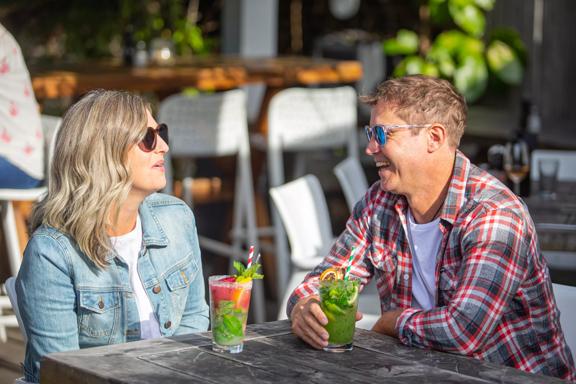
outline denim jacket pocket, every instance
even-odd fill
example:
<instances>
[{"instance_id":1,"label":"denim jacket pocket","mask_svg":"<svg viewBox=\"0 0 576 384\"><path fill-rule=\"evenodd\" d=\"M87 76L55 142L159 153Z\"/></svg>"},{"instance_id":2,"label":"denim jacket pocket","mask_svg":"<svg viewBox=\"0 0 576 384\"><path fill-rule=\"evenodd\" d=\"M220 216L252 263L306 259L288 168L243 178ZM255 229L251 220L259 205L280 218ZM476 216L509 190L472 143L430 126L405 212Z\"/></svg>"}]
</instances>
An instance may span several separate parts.
<instances>
[{"instance_id":1,"label":"denim jacket pocket","mask_svg":"<svg viewBox=\"0 0 576 384\"><path fill-rule=\"evenodd\" d=\"M168 274L165 279L170 295L172 303L172 315L176 318L180 319L183 313L188 295L191 282L195 279L198 272L198 266L192 261L190 260L186 263L179 266L173 271Z\"/></svg>"},{"instance_id":2,"label":"denim jacket pocket","mask_svg":"<svg viewBox=\"0 0 576 384\"><path fill-rule=\"evenodd\" d=\"M78 312L80 336L99 337L108 337L112 335L116 324L120 309L120 292L111 291L103 292L88 290L79 290L79 307Z\"/></svg>"}]
</instances>

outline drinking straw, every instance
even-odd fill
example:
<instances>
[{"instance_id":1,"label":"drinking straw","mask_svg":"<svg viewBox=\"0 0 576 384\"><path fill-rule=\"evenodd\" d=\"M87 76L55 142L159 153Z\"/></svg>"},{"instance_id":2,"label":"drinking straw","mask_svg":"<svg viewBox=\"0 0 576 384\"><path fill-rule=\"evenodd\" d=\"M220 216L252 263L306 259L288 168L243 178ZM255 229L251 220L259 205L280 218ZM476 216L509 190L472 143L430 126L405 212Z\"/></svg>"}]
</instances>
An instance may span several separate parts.
<instances>
[{"instance_id":1,"label":"drinking straw","mask_svg":"<svg viewBox=\"0 0 576 384\"><path fill-rule=\"evenodd\" d=\"M261 255L260 252L259 252L256 257L254 261L254 263L258 263L260 259Z\"/></svg>"},{"instance_id":2,"label":"drinking straw","mask_svg":"<svg viewBox=\"0 0 576 384\"><path fill-rule=\"evenodd\" d=\"M348 260L348 264L345 272L344 279L344 280L348 280L349 271L350 271L354 257L355 253L355 247L352 247L351 250L350 255Z\"/></svg>"},{"instance_id":3,"label":"drinking straw","mask_svg":"<svg viewBox=\"0 0 576 384\"><path fill-rule=\"evenodd\" d=\"M254 255L254 245L250 246L249 250L248 263L247 268L249 268L251 266L253 257Z\"/></svg>"}]
</instances>

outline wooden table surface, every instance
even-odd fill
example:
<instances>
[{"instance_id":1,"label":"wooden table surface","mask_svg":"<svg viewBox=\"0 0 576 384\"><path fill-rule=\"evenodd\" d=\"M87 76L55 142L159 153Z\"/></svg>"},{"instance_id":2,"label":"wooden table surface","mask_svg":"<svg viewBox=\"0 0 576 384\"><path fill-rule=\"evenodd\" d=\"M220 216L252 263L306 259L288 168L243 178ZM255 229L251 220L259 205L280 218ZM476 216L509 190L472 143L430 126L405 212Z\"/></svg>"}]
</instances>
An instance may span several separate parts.
<instances>
[{"instance_id":1,"label":"wooden table surface","mask_svg":"<svg viewBox=\"0 0 576 384\"><path fill-rule=\"evenodd\" d=\"M48 66L30 66L33 88L37 99L41 102L46 99L78 96L92 89L99 88L158 93L162 96L177 92L184 87L194 87L203 91L213 91L233 89L248 83L263 82L270 87L284 88L299 85L328 84L347 84L357 82L362 76L362 67L358 61L346 61L300 56L291 56L268 58L243 58L232 56L212 56L181 60L170 66L126 67L117 62L98 62L71 64L62 63Z\"/></svg>"},{"instance_id":2,"label":"wooden table surface","mask_svg":"<svg viewBox=\"0 0 576 384\"><path fill-rule=\"evenodd\" d=\"M355 337L353 351L344 353L329 353L312 349L291 334L288 320L249 326L243 353L233 355L217 353L211 350L210 333L157 339L48 355L42 363L41 383L49 384L86 383L94 384L107 383L234 383L341 383L472 383L562 383L559 379L526 373L515 369L461 356L403 346L398 340L369 331L357 329Z\"/></svg>"}]
</instances>

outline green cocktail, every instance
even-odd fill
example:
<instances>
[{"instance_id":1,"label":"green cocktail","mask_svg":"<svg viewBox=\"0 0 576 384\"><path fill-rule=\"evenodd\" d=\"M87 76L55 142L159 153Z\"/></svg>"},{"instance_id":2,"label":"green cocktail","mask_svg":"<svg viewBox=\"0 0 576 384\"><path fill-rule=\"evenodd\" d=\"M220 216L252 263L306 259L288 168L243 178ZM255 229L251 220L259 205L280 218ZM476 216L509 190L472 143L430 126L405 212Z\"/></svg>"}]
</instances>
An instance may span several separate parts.
<instances>
[{"instance_id":1,"label":"green cocktail","mask_svg":"<svg viewBox=\"0 0 576 384\"><path fill-rule=\"evenodd\" d=\"M320 282L320 290L321 308L328 319L325 328L329 335L329 345L323 350L333 352L341 352L351 350L355 328L359 288L359 281L355 280L325 280Z\"/></svg>"}]
</instances>

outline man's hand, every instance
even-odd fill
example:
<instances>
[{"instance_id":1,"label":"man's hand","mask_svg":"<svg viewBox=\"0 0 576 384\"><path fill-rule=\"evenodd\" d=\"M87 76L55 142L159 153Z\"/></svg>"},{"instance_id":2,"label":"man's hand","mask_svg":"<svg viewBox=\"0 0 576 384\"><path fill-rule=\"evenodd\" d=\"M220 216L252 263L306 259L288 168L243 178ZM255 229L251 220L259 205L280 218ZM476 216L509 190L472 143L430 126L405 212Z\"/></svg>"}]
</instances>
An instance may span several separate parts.
<instances>
[{"instance_id":1,"label":"man's hand","mask_svg":"<svg viewBox=\"0 0 576 384\"><path fill-rule=\"evenodd\" d=\"M297 302L291 313L292 330L297 336L316 349L321 349L327 346L329 335L324 327L328 321L320 306L319 296L313 295L304 298ZM356 321L360 320L363 316L360 312L356 312Z\"/></svg>"},{"instance_id":2,"label":"man's hand","mask_svg":"<svg viewBox=\"0 0 576 384\"><path fill-rule=\"evenodd\" d=\"M398 337L398 333L396 329L396 323L398 318L402 313L405 309L399 309L395 310L389 311L384 312L374 325L372 330L379 333L394 337Z\"/></svg>"},{"instance_id":3,"label":"man's hand","mask_svg":"<svg viewBox=\"0 0 576 384\"><path fill-rule=\"evenodd\" d=\"M292 331L299 337L314 348L321 349L328 345L328 332L324 329L324 325L327 324L328 320L320 307L318 294L300 299L294 307L291 313Z\"/></svg>"}]
</instances>

